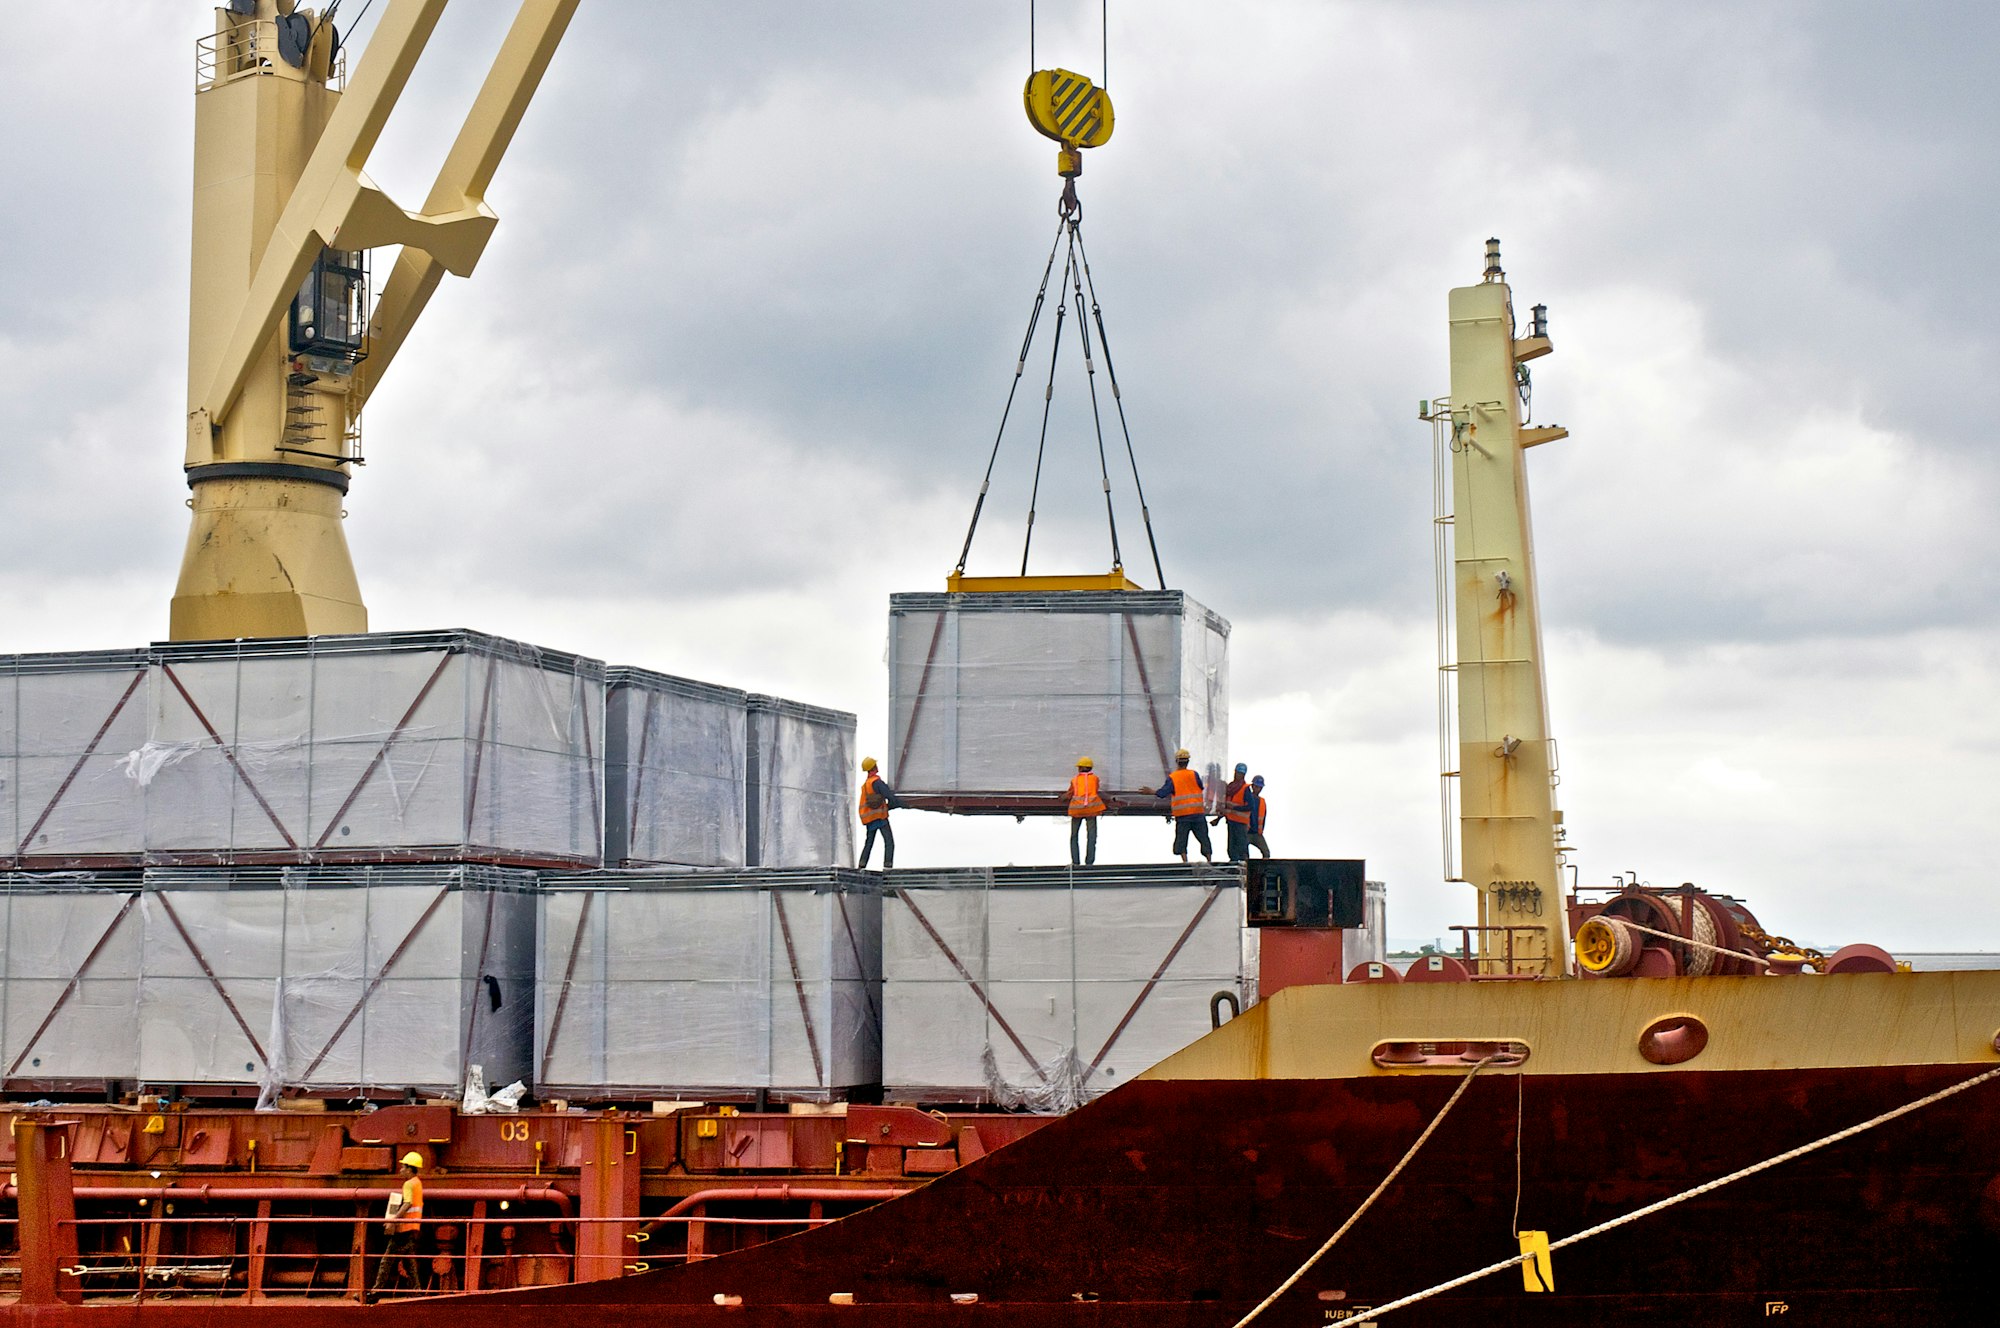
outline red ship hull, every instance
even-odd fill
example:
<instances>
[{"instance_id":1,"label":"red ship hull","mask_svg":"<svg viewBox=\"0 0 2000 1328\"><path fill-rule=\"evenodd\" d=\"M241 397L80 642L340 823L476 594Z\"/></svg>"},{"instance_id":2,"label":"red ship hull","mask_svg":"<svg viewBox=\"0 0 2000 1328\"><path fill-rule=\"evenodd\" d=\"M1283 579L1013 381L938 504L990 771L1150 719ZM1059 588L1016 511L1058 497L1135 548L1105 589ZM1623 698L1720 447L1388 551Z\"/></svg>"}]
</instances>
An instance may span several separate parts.
<instances>
[{"instance_id":1,"label":"red ship hull","mask_svg":"<svg viewBox=\"0 0 2000 1328\"><path fill-rule=\"evenodd\" d=\"M957 1323L1083 1325L1230 1325L1285 1279L1357 1208L1443 1106L1461 1076L1402 1075L1363 1079L1142 1080L919 1191L819 1230L678 1268L614 1280L372 1306L305 1301L92 1303L9 1308L1 1321L46 1328L239 1324L477 1323L487 1328L648 1324ZM1989 1084L1555 1255L1556 1294L1526 1294L1514 1269L1397 1312L1399 1324L1734 1324L1775 1317L1838 1324L1990 1324L1993 1305L1982 1279L1997 1252L1986 1193L2000 1162L1992 1145L2000 1085ZM1883 1068L1480 1077L1378 1203L1310 1274L1258 1320L1271 1327L1369 1320L1369 1309L1517 1253L1516 1226L1568 1235L1965 1080L1990 1065L1948 1064Z\"/></svg>"}]
</instances>

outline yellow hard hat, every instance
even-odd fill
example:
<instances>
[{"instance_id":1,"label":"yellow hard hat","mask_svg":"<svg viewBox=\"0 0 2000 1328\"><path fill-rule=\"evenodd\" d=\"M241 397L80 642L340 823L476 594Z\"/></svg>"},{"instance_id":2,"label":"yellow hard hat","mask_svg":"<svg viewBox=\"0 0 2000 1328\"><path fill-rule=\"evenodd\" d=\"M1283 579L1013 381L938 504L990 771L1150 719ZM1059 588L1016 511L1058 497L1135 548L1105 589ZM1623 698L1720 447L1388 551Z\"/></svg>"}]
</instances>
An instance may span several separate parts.
<instances>
[{"instance_id":1,"label":"yellow hard hat","mask_svg":"<svg viewBox=\"0 0 2000 1328\"><path fill-rule=\"evenodd\" d=\"M1077 768L1087 770L1093 768L1094 764L1092 758L1088 756L1083 756L1077 762Z\"/></svg>"},{"instance_id":2,"label":"yellow hard hat","mask_svg":"<svg viewBox=\"0 0 2000 1328\"><path fill-rule=\"evenodd\" d=\"M861 763L861 770L872 772L877 769L877 763L874 757L864 757Z\"/></svg>"},{"instance_id":3,"label":"yellow hard hat","mask_svg":"<svg viewBox=\"0 0 2000 1328\"><path fill-rule=\"evenodd\" d=\"M412 1151L402 1156L400 1160L402 1165L418 1168L424 1166L424 1158L418 1152Z\"/></svg>"},{"instance_id":4,"label":"yellow hard hat","mask_svg":"<svg viewBox=\"0 0 2000 1328\"><path fill-rule=\"evenodd\" d=\"M1179 761L1186 761L1191 759L1191 755L1187 748L1179 748L1175 754L1175 759Z\"/></svg>"}]
</instances>

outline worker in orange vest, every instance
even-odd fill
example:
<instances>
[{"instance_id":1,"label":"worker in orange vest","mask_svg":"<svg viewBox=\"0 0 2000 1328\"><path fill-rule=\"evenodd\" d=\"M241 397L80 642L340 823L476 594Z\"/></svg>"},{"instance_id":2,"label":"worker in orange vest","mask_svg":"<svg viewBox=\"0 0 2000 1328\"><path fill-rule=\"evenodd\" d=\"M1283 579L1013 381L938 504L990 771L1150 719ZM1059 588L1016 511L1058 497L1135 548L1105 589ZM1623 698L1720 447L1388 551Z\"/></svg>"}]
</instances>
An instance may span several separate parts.
<instances>
[{"instance_id":1,"label":"worker in orange vest","mask_svg":"<svg viewBox=\"0 0 2000 1328\"><path fill-rule=\"evenodd\" d=\"M1184 747L1175 753L1176 768L1168 774L1166 782L1155 792L1157 797L1170 799L1169 812L1175 823L1173 850L1183 862L1188 862L1188 842L1190 835L1199 843L1204 861L1212 863L1212 846L1206 822L1204 788L1200 775L1189 768L1190 754Z\"/></svg>"},{"instance_id":2,"label":"worker in orange vest","mask_svg":"<svg viewBox=\"0 0 2000 1328\"><path fill-rule=\"evenodd\" d=\"M1226 819L1226 859L1231 862L1246 861L1249 855L1250 814L1249 809L1249 788L1247 764L1238 763L1235 767L1233 779L1226 785L1223 796L1224 813L1222 819Z\"/></svg>"},{"instance_id":3,"label":"worker in orange vest","mask_svg":"<svg viewBox=\"0 0 2000 1328\"><path fill-rule=\"evenodd\" d=\"M1268 803L1263 793L1265 779L1261 774L1252 779L1248 795L1248 825L1247 844L1256 848L1266 859L1272 855L1263 833L1268 810Z\"/></svg>"},{"instance_id":4,"label":"worker in orange vest","mask_svg":"<svg viewBox=\"0 0 2000 1328\"><path fill-rule=\"evenodd\" d=\"M1093 773L1094 765L1092 758L1084 755L1077 762L1077 772L1070 782L1068 790L1068 815L1070 819L1070 852L1072 865L1094 865L1098 839L1098 819L1107 808L1100 794L1098 777ZM1087 827L1087 848L1079 862L1079 831Z\"/></svg>"},{"instance_id":5,"label":"worker in orange vest","mask_svg":"<svg viewBox=\"0 0 2000 1328\"><path fill-rule=\"evenodd\" d=\"M389 1196L385 1209L386 1243L371 1294L371 1299L385 1290L393 1279L399 1290L406 1276L410 1290L421 1290L416 1254L416 1244L423 1212L422 1155L411 1150L401 1158L399 1169L405 1177L400 1188Z\"/></svg>"},{"instance_id":6,"label":"worker in orange vest","mask_svg":"<svg viewBox=\"0 0 2000 1328\"><path fill-rule=\"evenodd\" d=\"M863 773L858 806L859 819L865 830L864 843L859 861L859 868L866 870L878 834L883 844L883 870L892 869L895 849L893 833L889 821L889 814L893 801L893 791L877 772L877 761L872 757L865 757L860 765Z\"/></svg>"}]
</instances>

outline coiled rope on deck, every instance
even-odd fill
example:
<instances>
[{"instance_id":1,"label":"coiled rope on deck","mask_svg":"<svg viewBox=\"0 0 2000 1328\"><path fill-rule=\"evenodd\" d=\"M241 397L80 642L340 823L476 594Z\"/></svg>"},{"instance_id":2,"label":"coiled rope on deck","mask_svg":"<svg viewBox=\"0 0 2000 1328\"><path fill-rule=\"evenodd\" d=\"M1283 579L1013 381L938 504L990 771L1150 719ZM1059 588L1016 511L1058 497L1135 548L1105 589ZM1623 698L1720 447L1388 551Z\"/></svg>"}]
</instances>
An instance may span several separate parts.
<instances>
[{"instance_id":1,"label":"coiled rope on deck","mask_svg":"<svg viewBox=\"0 0 2000 1328\"><path fill-rule=\"evenodd\" d=\"M1550 1253L1579 1243L1876 1128L2000 1077L2000 1066L1862 1122L1550 1243ZM1520 1254L1369 1310L1369 1318L1375 1319L1526 1262L1532 1255ZM1246 1324L1299 1279L1333 1244L1332 1240L1270 1297L1236 1325ZM1459 1087L1462 1094L1471 1077Z\"/></svg>"},{"instance_id":2,"label":"coiled rope on deck","mask_svg":"<svg viewBox=\"0 0 2000 1328\"><path fill-rule=\"evenodd\" d=\"M1474 1064L1444 1105L1397 1163L1345 1222L1289 1277L1261 1302L1235 1323L1232 1328L1245 1328L1288 1291L1329 1252L1360 1219L1413 1159L1465 1093L1479 1072L1495 1060L1513 1064L1512 1057L1488 1056Z\"/></svg>"}]
</instances>

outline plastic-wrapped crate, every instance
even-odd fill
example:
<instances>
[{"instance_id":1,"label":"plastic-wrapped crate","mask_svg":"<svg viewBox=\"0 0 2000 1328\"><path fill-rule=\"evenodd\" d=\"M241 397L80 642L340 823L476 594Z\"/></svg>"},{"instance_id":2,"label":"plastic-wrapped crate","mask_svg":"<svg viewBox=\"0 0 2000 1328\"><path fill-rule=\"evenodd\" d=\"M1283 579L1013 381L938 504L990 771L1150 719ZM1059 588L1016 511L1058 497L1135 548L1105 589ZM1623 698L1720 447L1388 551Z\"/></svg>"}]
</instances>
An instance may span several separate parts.
<instances>
[{"instance_id":1,"label":"plastic-wrapped crate","mask_svg":"<svg viewBox=\"0 0 2000 1328\"><path fill-rule=\"evenodd\" d=\"M660 864L738 868L746 863L746 693L621 665L606 670L606 865L632 867Z\"/></svg>"},{"instance_id":2,"label":"plastic-wrapped crate","mask_svg":"<svg viewBox=\"0 0 2000 1328\"><path fill-rule=\"evenodd\" d=\"M146 742L148 658L144 650L0 656L0 863L43 870L137 861L144 831L144 797L125 771L128 754Z\"/></svg>"},{"instance_id":3,"label":"plastic-wrapped crate","mask_svg":"<svg viewBox=\"0 0 2000 1328\"><path fill-rule=\"evenodd\" d=\"M1343 935L1342 976L1351 971L1359 964L1370 962L1385 962L1387 952L1386 885L1378 881L1365 881L1363 897L1363 925L1359 929L1347 929Z\"/></svg>"},{"instance_id":4,"label":"plastic-wrapped crate","mask_svg":"<svg viewBox=\"0 0 2000 1328\"><path fill-rule=\"evenodd\" d=\"M748 696L748 797L751 813L747 860L752 867L789 868L849 866L855 854L856 718L848 713L762 695Z\"/></svg>"},{"instance_id":5,"label":"plastic-wrapped crate","mask_svg":"<svg viewBox=\"0 0 2000 1328\"><path fill-rule=\"evenodd\" d=\"M1211 1030L1210 998L1225 990L1246 1006L1255 994L1255 949L1244 944L1242 873L1234 867L1175 865L1162 867L1014 868L897 871L888 875L883 908L883 1082L889 1098L919 1102L979 1102L1064 1112L1118 1086Z\"/></svg>"},{"instance_id":6,"label":"plastic-wrapped crate","mask_svg":"<svg viewBox=\"0 0 2000 1328\"><path fill-rule=\"evenodd\" d=\"M826 869L784 871L583 873L546 879L540 906L540 984L537 1004L536 1087L541 1096L632 1097L737 1095L762 1090L793 1100L827 1100L880 1080L881 897L873 874Z\"/></svg>"},{"instance_id":7,"label":"plastic-wrapped crate","mask_svg":"<svg viewBox=\"0 0 2000 1328\"><path fill-rule=\"evenodd\" d=\"M527 1078L531 1070L536 878L532 872L473 864L148 870L141 902L143 935L137 1019L140 1077L149 1084L258 1086L267 1097L284 1092L457 1092L472 1065L480 1065L489 1086Z\"/></svg>"},{"instance_id":8,"label":"plastic-wrapped crate","mask_svg":"<svg viewBox=\"0 0 2000 1328\"><path fill-rule=\"evenodd\" d=\"M131 1083L139 1076L135 1012L138 1001L142 925L138 909L139 873L0 873L0 994L0 1059L7 1091L61 1091L100 1087L113 1082Z\"/></svg>"},{"instance_id":9,"label":"plastic-wrapped crate","mask_svg":"<svg viewBox=\"0 0 2000 1328\"><path fill-rule=\"evenodd\" d=\"M1227 760L1228 622L1177 590L1106 592L899 594L891 596L889 642L890 728L885 777L912 804L957 812L1063 812L1063 791L1080 755L1092 756L1105 798L1114 810L1159 810L1155 796L1180 747L1188 748L1211 793Z\"/></svg>"},{"instance_id":10,"label":"plastic-wrapped crate","mask_svg":"<svg viewBox=\"0 0 2000 1328\"><path fill-rule=\"evenodd\" d=\"M469 631L159 645L152 648L148 740L127 759L127 773L144 792L146 861L153 864L421 861L453 860L591 866L601 864L603 664Z\"/></svg>"}]
</instances>

